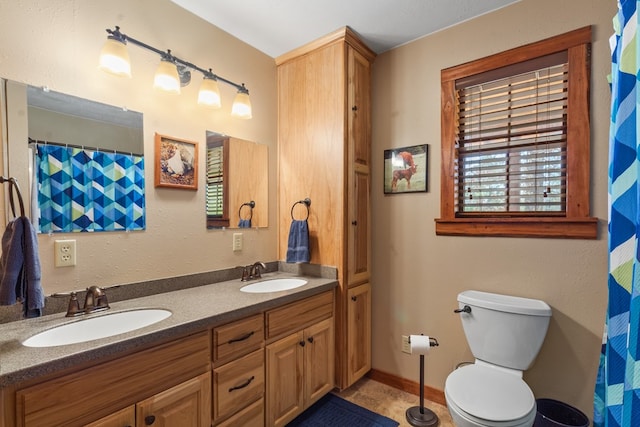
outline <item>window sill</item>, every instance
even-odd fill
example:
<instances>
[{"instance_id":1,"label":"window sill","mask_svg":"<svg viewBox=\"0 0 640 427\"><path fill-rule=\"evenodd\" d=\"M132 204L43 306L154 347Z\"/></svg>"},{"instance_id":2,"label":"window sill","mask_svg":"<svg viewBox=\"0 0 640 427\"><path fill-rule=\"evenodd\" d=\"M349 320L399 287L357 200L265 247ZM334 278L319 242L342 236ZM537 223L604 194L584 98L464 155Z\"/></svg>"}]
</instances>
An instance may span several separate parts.
<instances>
[{"instance_id":1,"label":"window sill","mask_svg":"<svg viewBox=\"0 0 640 427\"><path fill-rule=\"evenodd\" d=\"M582 239L597 239L598 218L591 217L583 218L550 218L530 217L528 218L470 218L436 219L436 235L463 236L523 237L561 238Z\"/></svg>"}]
</instances>

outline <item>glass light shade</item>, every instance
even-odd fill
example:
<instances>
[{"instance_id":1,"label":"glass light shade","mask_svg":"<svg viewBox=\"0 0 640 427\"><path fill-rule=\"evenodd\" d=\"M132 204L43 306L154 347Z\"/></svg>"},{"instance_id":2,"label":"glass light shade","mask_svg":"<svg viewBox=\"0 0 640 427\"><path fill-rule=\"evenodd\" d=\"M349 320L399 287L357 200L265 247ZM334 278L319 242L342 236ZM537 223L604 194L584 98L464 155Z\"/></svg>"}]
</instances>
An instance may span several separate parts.
<instances>
[{"instance_id":1,"label":"glass light shade","mask_svg":"<svg viewBox=\"0 0 640 427\"><path fill-rule=\"evenodd\" d=\"M249 94L242 92L238 92L233 103L231 115L238 118L247 119L252 119L252 112Z\"/></svg>"},{"instance_id":2,"label":"glass light shade","mask_svg":"<svg viewBox=\"0 0 640 427\"><path fill-rule=\"evenodd\" d=\"M199 92L198 97L198 104L201 105L212 108L221 108L221 98L219 88L216 80L209 78L205 77L202 82Z\"/></svg>"},{"instance_id":3,"label":"glass light shade","mask_svg":"<svg viewBox=\"0 0 640 427\"><path fill-rule=\"evenodd\" d=\"M161 60L154 78L154 88L174 94L180 94L180 79L178 74L177 67L173 62L165 60Z\"/></svg>"},{"instance_id":4,"label":"glass light shade","mask_svg":"<svg viewBox=\"0 0 640 427\"><path fill-rule=\"evenodd\" d=\"M99 59L99 69L118 76L131 78L131 69L128 51L125 43L110 37L106 41L101 51Z\"/></svg>"}]
</instances>

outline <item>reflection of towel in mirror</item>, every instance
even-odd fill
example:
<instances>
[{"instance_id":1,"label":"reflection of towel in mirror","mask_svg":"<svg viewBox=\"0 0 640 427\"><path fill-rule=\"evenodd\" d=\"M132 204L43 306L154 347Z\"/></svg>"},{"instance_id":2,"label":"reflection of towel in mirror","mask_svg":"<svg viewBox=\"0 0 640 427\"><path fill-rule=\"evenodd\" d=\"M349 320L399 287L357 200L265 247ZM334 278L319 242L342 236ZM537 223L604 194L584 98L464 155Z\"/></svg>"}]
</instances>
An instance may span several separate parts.
<instances>
[{"instance_id":1,"label":"reflection of towel in mirror","mask_svg":"<svg viewBox=\"0 0 640 427\"><path fill-rule=\"evenodd\" d=\"M251 228L251 220L249 219L240 219L239 222L238 227L241 228Z\"/></svg>"},{"instance_id":2,"label":"reflection of towel in mirror","mask_svg":"<svg viewBox=\"0 0 640 427\"><path fill-rule=\"evenodd\" d=\"M290 227L288 242L288 247L286 259L286 263L306 263L310 261L309 238L309 233L307 220L293 220Z\"/></svg>"},{"instance_id":3,"label":"reflection of towel in mirror","mask_svg":"<svg viewBox=\"0 0 640 427\"><path fill-rule=\"evenodd\" d=\"M2 237L2 255L0 259L0 305L11 305L22 300L25 317L37 317L41 315L41 310L44 306L44 294L41 284L41 272L36 231L27 217L22 216L12 221L8 224Z\"/></svg>"}]
</instances>

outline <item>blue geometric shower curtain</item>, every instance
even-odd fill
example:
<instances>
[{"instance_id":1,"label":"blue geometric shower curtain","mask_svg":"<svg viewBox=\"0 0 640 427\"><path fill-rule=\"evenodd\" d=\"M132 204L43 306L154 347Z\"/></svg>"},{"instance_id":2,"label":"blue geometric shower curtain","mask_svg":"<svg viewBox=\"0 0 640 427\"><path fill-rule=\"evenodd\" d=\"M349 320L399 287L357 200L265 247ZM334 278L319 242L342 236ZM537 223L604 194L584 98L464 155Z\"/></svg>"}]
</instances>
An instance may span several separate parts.
<instances>
[{"instance_id":1,"label":"blue geometric shower curtain","mask_svg":"<svg viewBox=\"0 0 640 427\"><path fill-rule=\"evenodd\" d=\"M612 60L611 89L612 93L609 147L609 270L608 280L609 299L599 371L595 389L594 410L594 426L613 427L640 427L640 247L639 243L640 233L639 187L640 169L640 140L638 122L640 95L637 80L640 76L639 69L637 0L620 0L618 13L614 20L615 35L611 38Z\"/></svg>"},{"instance_id":2,"label":"blue geometric shower curtain","mask_svg":"<svg viewBox=\"0 0 640 427\"><path fill-rule=\"evenodd\" d=\"M80 232L145 230L144 158L139 155L114 153L51 144L37 145L36 160L36 167L40 213L38 220L40 232Z\"/></svg>"}]
</instances>

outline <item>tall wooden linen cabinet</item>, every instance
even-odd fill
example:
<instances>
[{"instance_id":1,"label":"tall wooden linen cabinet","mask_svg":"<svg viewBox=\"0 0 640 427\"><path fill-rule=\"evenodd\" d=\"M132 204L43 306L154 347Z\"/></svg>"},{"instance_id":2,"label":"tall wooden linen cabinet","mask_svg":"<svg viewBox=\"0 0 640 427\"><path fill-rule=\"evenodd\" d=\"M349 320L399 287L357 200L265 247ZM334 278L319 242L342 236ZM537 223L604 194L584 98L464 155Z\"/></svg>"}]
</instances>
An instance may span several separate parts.
<instances>
[{"instance_id":1,"label":"tall wooden linen cabinet","mask_svg":"<svg viewBox=\"0 0 640 427\"><path fill-rule=\"evenodd\" d=\"M310 234L311 264L337 267L339 286L336 293L335 315L336 387L347 388L371 369L371 290L369 282L370 272L370 201L371 115L370 108L371 64L376 56L349 28L345 27L318 40L276 58L278 86L278 234L279 259L286 260L289 229L292 219L303 219L308 215L304 205L295 203L307 197L311 199L308 219Z\"/></svg>"}]
</instances>

